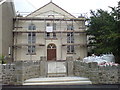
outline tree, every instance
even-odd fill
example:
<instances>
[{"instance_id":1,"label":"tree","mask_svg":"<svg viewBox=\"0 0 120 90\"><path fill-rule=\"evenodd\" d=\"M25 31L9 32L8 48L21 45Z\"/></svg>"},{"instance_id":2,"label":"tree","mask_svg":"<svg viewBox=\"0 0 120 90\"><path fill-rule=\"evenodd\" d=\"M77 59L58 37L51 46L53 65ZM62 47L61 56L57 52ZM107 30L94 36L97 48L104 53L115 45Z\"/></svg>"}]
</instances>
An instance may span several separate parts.
<instances>
[{"instance_id":1,"label":"tree","mask_svg":"<svg viewBox=\"0 0 120 90\"><path fill-rule=\"evenodd\" d=\"M90 43L89 42L89 47L94 46L94 47L91 51L91 53L101 54L105 53L109 53L111 52L115 55L116 59L116 62L120 63L119 59L120 61L120 21L118 19L119 14L119 10L116 7L112 8L114 7L109 7L113 10L109 13L108 12L101 9L97 10L96 12L91 10L91 15L88 27L90 28L88 29L87 34L90 35L95 36L91 38L88 39L95 41Z\"/></svg>"}]
</instances>

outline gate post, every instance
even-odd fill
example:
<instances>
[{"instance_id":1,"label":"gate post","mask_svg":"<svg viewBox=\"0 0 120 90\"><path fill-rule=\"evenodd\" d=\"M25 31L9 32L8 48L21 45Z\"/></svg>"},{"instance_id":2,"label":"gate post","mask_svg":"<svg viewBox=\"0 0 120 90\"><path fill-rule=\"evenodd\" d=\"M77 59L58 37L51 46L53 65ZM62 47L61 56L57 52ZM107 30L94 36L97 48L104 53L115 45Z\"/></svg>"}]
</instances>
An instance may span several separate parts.
<instances>
[{"instance_id":1,"label":"gate post","mask_svg":"<svg viewBox=\"0 0 120 90\"><path fill-rule=\"evenodd\" d=\"M40 76L45 77L47 77L47 70L48 72L47 68L48 70L47 61L46 56L45 58L44 56L40 58L41 62L40 63Z\"/></svg>"},{"instance_id":2,"label":"gate post","mask_svg":"<svg viewBox=\"0 0 120 90\"><path fill-rule=\"evenodd\" d=\"M73 57L71 56L67 57L66 56L67 65L66 66L67 72L67 76L73 76L74 75L73 72L73 67L74 69L73 62Z\"/></svg>"}]
</instances>

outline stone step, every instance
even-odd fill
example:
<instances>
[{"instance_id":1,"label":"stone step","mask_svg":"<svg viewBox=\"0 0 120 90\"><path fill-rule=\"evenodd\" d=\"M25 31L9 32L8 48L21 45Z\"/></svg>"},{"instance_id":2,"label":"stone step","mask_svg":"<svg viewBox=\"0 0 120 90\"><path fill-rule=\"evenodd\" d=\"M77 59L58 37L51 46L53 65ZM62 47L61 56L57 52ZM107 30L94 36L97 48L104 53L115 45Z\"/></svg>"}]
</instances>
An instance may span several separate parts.
<instances>
[{"instance_id":1,"label":"stone step","mask_svg":"<svg viewBox=\"0 0 120 90\"><path fill-rule=\"evenodd\" d=\"M48 73L47 76L50 77L65 77L66 75L66 73Z\"/></svg>"},{"instance_id":2,"label":"stone step","mask_svg":"<svg viewBox=\"0 0 120 90\"><path fill-rule=\"evenodd\" d=\"M91 81L72 81L70 82L52 82L48 83L50 82L37 83L25 83L22 85L87 85L85 84L89 85L87 84L92 84Z\"/></svg>"},{"instance_id":3,"label":"stone step","mask_svg":"<svg viewBox=\"0 0 120 90\"><path fill-rule=\"evenodd\" d=\"M22 84L25 85L80 85L78 84L82 85L87 84L92 84L92 83L88 78L76 77L50 77L48 78L35 78L27 80Z\"/></svg>"}]
</instances>

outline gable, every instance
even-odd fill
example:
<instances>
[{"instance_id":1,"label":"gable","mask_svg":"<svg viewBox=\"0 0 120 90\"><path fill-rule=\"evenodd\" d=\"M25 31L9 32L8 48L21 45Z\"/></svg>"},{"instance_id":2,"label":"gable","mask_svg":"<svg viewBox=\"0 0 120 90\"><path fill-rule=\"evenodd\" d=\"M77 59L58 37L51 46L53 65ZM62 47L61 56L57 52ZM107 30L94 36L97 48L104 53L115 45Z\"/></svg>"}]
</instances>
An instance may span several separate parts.
<instances>
[{"instance_id":1,"label":"gable","mask_svg":"<svg viewBox=\"0 0 120 90\"><path fill-rule=\"evenodd\" d=\"M48 17L51 18L49 17L53 18L53 14L56 18L64 18L66 16L62 14L61 13L50 10L51 11L47 11L39 13L34 17L37 17L44 18Z\"/></svg>"},{"instance_id":2,"label":"gable","mask_svg":"<svg viewBox=\"0 0 120 90\"><path fill-rule=\"evenodd\" d=\"M47 16L48 18L48 14L49 15L52 14L50 15L60 16L68 18L75 18L75 16L74 16L63 9L57 5L52 2L51 2L47 4L35 11L27 16L25 17L46 17Z\"/></svg>"}]
</instances>

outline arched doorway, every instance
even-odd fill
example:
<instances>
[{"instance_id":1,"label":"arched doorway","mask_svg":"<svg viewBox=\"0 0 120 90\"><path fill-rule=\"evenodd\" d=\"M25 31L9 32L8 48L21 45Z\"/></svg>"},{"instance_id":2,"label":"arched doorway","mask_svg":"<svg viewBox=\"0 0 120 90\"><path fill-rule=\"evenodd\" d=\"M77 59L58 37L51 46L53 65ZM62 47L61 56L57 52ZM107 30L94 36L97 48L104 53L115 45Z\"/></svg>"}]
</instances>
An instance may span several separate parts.
<instances>
[{"instance_id":1,"label":"arched doorway","mask_svg":"<svg viewBox=\"0 0 120 90\"><path fill-rule=\"evenodd\" d=\"M49 44L47 47L47 60L50 61L55 61L56 59L56 45L54 44Z\"/></svg>"}]
</instances>

